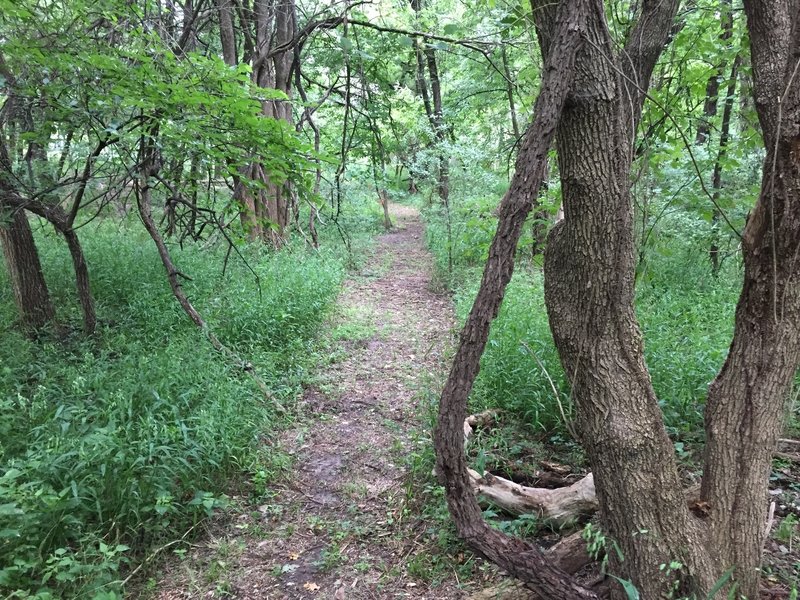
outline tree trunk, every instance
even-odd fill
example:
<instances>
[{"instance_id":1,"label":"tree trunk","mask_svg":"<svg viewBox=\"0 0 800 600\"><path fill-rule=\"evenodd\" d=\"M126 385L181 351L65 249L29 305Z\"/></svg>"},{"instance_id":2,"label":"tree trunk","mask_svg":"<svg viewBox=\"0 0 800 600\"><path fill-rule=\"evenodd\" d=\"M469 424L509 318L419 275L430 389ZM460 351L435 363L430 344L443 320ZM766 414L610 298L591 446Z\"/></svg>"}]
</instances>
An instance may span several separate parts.
<instances>
[{"instance_id":1,"label":"tree trunk","mask_svg":"<svg viewBox=\"0 0 800 600\"><path fill-rule=\"evenodd\" d=\"M0 239L15 301L23 324L28 328L37 329L54 320L55 312L43 274L32 231L24 210L20 209L10 209L11 222L8 227L0 226Z\"/></svg>"},{"instance_id":2,"label":"tree trunk","mask_svg":"<svg viewBox=\"0 0 800 600\"><path fill-rule=\"evenodd\" d=\"M430 78L433 107L432 124L438 148L438 163L437 192L442 203L448 204L450 187L449 180L449 158L444 146L447 136L446 125L444 121L440 79L435 51L433 47L426 45L424 50Z\"/></svg>"},{"instance_id":3,"label":"tree trunk","mask_svg":"<svg viewBox=\"0 0 800 600\"><path fill-rule=\"evenodd\" d=\"M735 566L739 593L756 599L767 512L766 494L772 454L781 430L787 396L800 363L800 165L800 31L797 0L746 0L744 4L748 22L756 106L767 151L759 199L751 214L742 239L745 268L743 290L737 307L734 334L727 361L710 388L705 413L707 439L701 497L710 506L711 545L719 551L725 566Z\"/></svg>"},{"instance_id":4,"label":"tree trunk","mask_svg":"<svg viewBox=\"0 0 800 600\"><path fill-rule=\"evenodd\" d=\"M79 301L82 310L83 324L84 332L88 335L93 335L96 329L97 320L95 310L93 296L91 292L88 268L86 263L78 236L74 229L68 228L64 228L61 232L64 236L70 252L76 279L76 287Z\"/></svg>"},{"instance_id":5,"label":"tree trunk","mask_svg":"<svg viewBox=\"0 0 800 600\"><path fill-rule=\"evenodd\" d=\"M514 267L514 251L527 215L532 207L545 173L547 153L555 133L555 128L571 82L575 56L580 43L589 2L582 0L564 0L555 18L553 49L545 65L541 91L534 109L535 118L525 137L517 163L517 171L501 204L497 234L492 243L479 292L461 335L454 361L442 393L435 436L436 469L445 486L448 505L460 536L474 549L527 583L529 587L544 597L573 600L597 597L594 593L579 585L564 572L549 562L535 545L511 538L489 527L484 521L471 487L464 451L464 427L467 399L479 369L479 361L487 340L490 323L496 316Z\"/></svg>"},{"instance_id":6,"label":"tree trunk","mask_svg":"<svg viewBox=\"0 0 800 600\"><path fill-rule=\"evenodd\" d=\"M220 40L224 62L229 66L236 66L238 63L236 41L231 8L232 4L232 0L217 0L217 7L219 18Z\"/></svg>"},{"instance_id":7,"label":"tree trunk","mask_svg":"<svg viewBox=\"0 0 800 600\"><path fill-rule=\"evenodd\" d=\"M273 3L268 0L256 0L255 5L256 37L256 46L262 50L254 57L253 79L261 87L276 89L291 97L292 92L291 79L294 51L290 47L280 52L278 49L290 43L296 30L296 10L294 0L279 0ZM267 187L259 195L259 202L255 208L257 216L268 225L262 228L262 238L277 248L285 244L286 228L289 222L289 203L291 195L286 183L272 182L259 164L260 177ZM262 109L265 116L292 123L292 106L288 101L264 101Z\"/></svg>"},{"instance_id":8,"label":"tree trunk","mask_svg":"<svg viewBox=\"0 0 800 600\"><path fill-rule=\"evenodd\" d=\"M592 465L604 528L616 551L610 553L612 572L633 583L642 598L706 597L733 566L737 595L757 598L760 557L765 534L766 492L771 456L780 427L785 400L800 361L800 71L800 32L797 0L746 0L757 108L767 149L762 192L744 233L745 277L729 359L711 387L706 412L707 447L701 499L709 514L695 518L686 506L674 455L644 361L641 335L634 309L634 260L633 212L628 190L635 135L653 68L667 41L679 0L645 0L622 53L616 58L601 2L592 1L584 44L576 62L576 74L558 125L558 153L565 218L552 230L545 255L545 298L554 339L573 390L580 437ZM479 360L511 274L520 229L542 178L548 137L540 107L564 57L553 58L568 37L556 19L553 3L535 0L533 8L546 69L533 127L521 150L511 187L501 206L498 225L477 297L466 323L442 397L436 434L437 470L446 485L448 503L460 534L476 549L550 598L588 597L589 591L572 587L535 552L493 531L487 531L474 500L470 500L462 440L466 400L479 368ZM569 3L565 0L557 7L562 19ZM625 598L624 589L617 588L614 597ZM729 595L724 584L716 597ZM663 569L677 560L679 569Z\"/></svg>"},{"instance_id":9,"label":"tree trunk","mask_svg":"<svg viewBox=\"0 0 800 600\"><path fill-rule=\"evenodd\" d=\"M669 591L675 579L680 579L679 592L707 592L715 581L716 569L701 540L699 526L686 505L674 455L644 360L642 340L634 308L635 250L632 207L628 183L633 154L633 142L644 98L640 90L647 90L653 67L666 42L679 1L671 1L646 3L621 60L609 62L613 46L600 11L589 22L589 43L578 64L573 97L562 114L557 142L565 219L552 229L545 252L545 299L551 328L565 372L569 375L581 441L592 465L604 528L619 547L625 560L611 552L612 572L634 583L644 598L658 598ZM669 574L659 566L678 560L687 570ZM634 82L631 86L621 73Z\"/></svg>"}]
</instances>

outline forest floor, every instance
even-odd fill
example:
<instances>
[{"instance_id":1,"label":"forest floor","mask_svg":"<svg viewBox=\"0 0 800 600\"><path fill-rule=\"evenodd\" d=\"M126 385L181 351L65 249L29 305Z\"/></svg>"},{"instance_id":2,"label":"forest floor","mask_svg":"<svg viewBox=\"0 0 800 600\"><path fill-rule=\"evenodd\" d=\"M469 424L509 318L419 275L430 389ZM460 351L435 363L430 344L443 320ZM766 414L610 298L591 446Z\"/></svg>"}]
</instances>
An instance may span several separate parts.
<instances>
[{"instance_id":1,"label":"forest floor","mask_svg":"<svg viewBox=\"0 0 800 600\"><path fill-rule=\"evenodd\" d=\"M432 260L425 246L423 226L415 209L394 205L391 210L396 229L377 238L374 251L365 266L347 280L323 343L331 349L334 358L305 390L298 424L275 440L292 459L291 475L279 483L274 495L211 528L208 535L180 559L169 559L146 596L160 600L175 600L179 598L306 599L315 598L341 600L388 598L445 600L463 597L454 569L430 577L430 524L420 519L415 489L430 476L430 462L419 458L429 451L430 385L441 380L447 348L452 344L453 309L450 299L435 289Z\"/></svg>"},{"instance_id":2,"label":"forest floor","mask_svg":"<svg viewBox=\"0 0 800 600\"><path fill-rule=\"evenodd\" d=\"M252 500L253 493L232 499L237 509L212 519L204 535L186 551L166 559L132 597L153 600L232 598L243 600L363 600L383 599L444 600L492 597L507 584L470 596L479 589L496 585L500 575L494 567L458 550L445 519L441 519L442 499L432 495L430 426L438 390L445 374L455 321L451 299L437 287L420 217L413 208L392 205L395 230L378 237L368 261L346 281L335 311L319 340L328 355L323 366L304 389L294 427L278 435L265 434L265 443L290 458L287 475L267 482L258 502ZM767 544L763 600L789 599L788 582L796 581L800 552L780 540L777 524ZM796 510L789 492L799 480L791 462L774 471L772 495L779 501L779 517ZM524 591L511 585L504 594L517 600L528 597Z\"/></svg>"}]
</instances>

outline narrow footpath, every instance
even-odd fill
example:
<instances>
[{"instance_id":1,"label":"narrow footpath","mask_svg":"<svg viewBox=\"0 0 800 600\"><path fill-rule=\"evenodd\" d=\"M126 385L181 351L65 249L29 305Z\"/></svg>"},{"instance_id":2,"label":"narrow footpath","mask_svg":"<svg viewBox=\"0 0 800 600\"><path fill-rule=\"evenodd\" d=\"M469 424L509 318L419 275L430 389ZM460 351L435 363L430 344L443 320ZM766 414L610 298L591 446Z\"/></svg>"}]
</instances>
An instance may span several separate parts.
<instances>
[{"instance_id":1,"label":"narrow footpath","mask_svg":"<svg viewBox=\"0 0 800 600\"><path fill-rule=\"evenodd\" d=\"M304 417L297 428L283 433L279 442L293 458L293 476L278 484L277 495L267 499L257 512L227 525L224 531L204 542L202 551L185 558L186 567L175 566L169 581L161 581L158 600L189 598L381 600L399 598L437 600L462 598L454 571L432 573L429 524L422 518L413 483L429 478L430 463L418 458L430 449L429 428L436 398L430 392L444 376L444 356L452 340L453 313L450 298L433 290L431 257L425 246L423 226L415 209L396 205L391 208L396 230L378 237L374 252L362 270L346 282L327 340L334 358L302 397Z\"/></svg>"}]
</instances>

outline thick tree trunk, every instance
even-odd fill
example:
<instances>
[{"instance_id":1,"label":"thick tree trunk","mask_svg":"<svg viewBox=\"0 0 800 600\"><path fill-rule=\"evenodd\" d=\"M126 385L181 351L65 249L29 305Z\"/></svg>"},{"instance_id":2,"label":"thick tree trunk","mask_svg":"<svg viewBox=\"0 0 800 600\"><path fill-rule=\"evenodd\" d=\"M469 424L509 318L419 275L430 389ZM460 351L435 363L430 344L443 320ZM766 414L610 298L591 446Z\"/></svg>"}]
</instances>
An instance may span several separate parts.
<instances>
[{"instance_id":1,"label":"thick tree trunk","mask_svg":"<svg viewBox=\"0 0 800 600\"><path fill-rule=\"evenodd\" d=\"M679 4L677 0L645 2L622 59L612 62L613 46L600 10L589 19L589 41L579 59L573 94L562 115L557 140L559 167L562 184L564 218L551 232L545 254L545 299L554 340L571 383L579 433L593 469L603 526L621 550L622 557L611 552L612 572L633 582L644 598L658 598L669 592L677 578L680 593L705 595L721 573L703 542L701 525L687 509L671 442L666 433L661 413L644 360L641 335L634 309L635 246L633 232L633 214L628 182L633 155L633 141L652 70L666 40ZM668 573L659 566L677 560L686 567L678 573Z\"/></svg>"},{"instance_id":2,"label":"thick tree trunk","mask_svg":"<svg viewBox=\"0 0 800 600\"><path fill-rule=\"evenodd\" d=\"M756 105L767 151L760 196L741 239L745 263L743 290L737 307L734 336L726 363L709 389L705 414L707 441L701 498L710 505L711 544L719 551L726 566L734 566L740 593L750 598L756 598L767 511L766 493L772 455L781 430L787 396L800 363L800 163L800 28L798 24L800 6L796 0L745 0L750 35Z\"/></svg>"},{"instance_id":3,"label":"thick tree trunk","mask_svg":"<svg viewBox=\"0 0 800 600\"><path fill-rule=\"evenodd\" d=\"M45 219L53 225L54 229L65 237L72 259L75 272L77 292L83 313L84 331L90 335L94 333L96 322L94 303L89 283L89 275L88 270L77 234L69 224L69 217L60 206L47 204L21 197L13 189L6 187L0 190L6 204L14 210L21 210L25 209Z\"/></svg>"},{"instance_id":4,"label":"thick tree trunk","mask_svg":"<svg viewBox=\"0 0 800 600\"><path fill-rule=\"evenodd\" d=\"M55 312L43 274L31 228L24 211L20 209L10 209L10 223L8 227L0 226L0 239L14 297L22 322L26 327L34 329L44 326L55 318Z\"/></svg>"}]
</instances>

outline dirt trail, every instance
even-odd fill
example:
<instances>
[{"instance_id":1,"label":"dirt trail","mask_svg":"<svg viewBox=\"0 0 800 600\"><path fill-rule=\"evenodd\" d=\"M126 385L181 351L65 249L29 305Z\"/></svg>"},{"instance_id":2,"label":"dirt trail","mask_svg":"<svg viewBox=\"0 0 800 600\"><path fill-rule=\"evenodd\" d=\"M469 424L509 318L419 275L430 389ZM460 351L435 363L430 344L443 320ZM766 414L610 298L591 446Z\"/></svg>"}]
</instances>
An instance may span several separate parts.
<instances>
[{"instance_id":1,"label":"dirt trail","mask_svg":"<svg viewBox=\"0 0 800 600\"><path fill-rule=\"evenodd\" d=\"M433 588L425 582L426 549L422 541L426 526L406 502L412 457L430 443L425 422L431 411L421 390L443 372L443 354L451 340L453 318L451 300L432 291L432 266L418 214L412 209L393 205L392 213L397 229L378 238L374 254L361 272L347 281L339 300L339 317L330 334L332 348L342 359L327 366L317 387L307 389L303 398L307 417L301 427L283 434L281 444L295 459L295 476L256 513L226 527L226 532L206 543L202 557L172 580L172 586L158 595L159 600L182 598L303 599L311 598L345 600L401 598L439 600L462 598L453 575Z\"/></svg>"}]
</instances>

